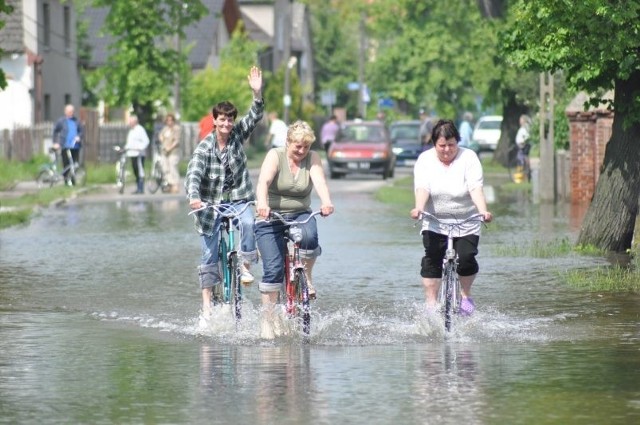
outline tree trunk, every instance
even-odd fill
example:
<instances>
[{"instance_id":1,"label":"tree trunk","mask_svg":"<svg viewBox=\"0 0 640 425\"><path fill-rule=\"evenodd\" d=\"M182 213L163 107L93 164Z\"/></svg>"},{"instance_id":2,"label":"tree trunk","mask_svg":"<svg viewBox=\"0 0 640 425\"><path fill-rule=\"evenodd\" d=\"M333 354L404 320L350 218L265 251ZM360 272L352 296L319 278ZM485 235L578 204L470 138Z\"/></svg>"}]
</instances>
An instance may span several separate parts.
<instances>
[{"instance_id":1,"label":"tree trunk","mask_svg":"<svg viewBox=\"0 0 640 425\"><path fill-rule=\"evenodd\" d=\"M510 152L514 152L510 149L515 143L515 137L519 127L519 119L522 114L529 114L528 108L517 101L516 93L511 90L505 90L503 96L503 120L501 126L501 135L494 156L494 161L506 167L508 163Z\"/></svg>"},{"instance_id":2,"label":"tree trunk","mask_svg":"<svg viewBox=\"0 0 640 425\"><path fill-rule=\"evenodd\" d=\"M615 112L611 138L607 144L601 172L598 180L593 198L584 219L578 241L579 245L591 245L607 251L624 252L631 248L636 218L638 213L638 204L640 192L640 141L637 137L640 133L640 123L636 121L625 127L625 120L631 121L629 112L633 103L640 95L640 72L636 71L626 80L615 80L614 104Z\"/></svg>"}]
</instances>

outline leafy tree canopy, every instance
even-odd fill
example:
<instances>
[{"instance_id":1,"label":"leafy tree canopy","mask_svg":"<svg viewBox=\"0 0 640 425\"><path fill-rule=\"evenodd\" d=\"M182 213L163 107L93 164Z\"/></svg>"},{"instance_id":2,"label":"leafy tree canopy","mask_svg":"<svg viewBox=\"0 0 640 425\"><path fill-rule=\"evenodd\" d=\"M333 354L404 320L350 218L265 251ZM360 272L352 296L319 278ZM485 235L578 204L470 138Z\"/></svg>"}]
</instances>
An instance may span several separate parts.
<instances>
[{"instance_id":1,"label":"leafy tree canopy","mask_svg":"<svg viewBox=\"0 0 640 425\"><path fill-rule=\"evenodd\" d=\"M113 38L113 42L109 47L109 56L105 66L95 71L90 80L93 86L100 87L99 94L110 104L126 106L133 105L134 110L140 117L142 123L149 125L153 111L158 103L167 104L174 80L188 68L185 51L178 52L173 44L167 39L172 38L177 34L184 39L184 28L200 19L206 13L206 9L200 0L196 0L186 3L181 0L139 0L132 2L125 0L94 0L92 5L100 7L110 7L104 29L105 33Z\"/></svg>"},{"instance_id":2,"label":"leafy tree canopy","mask_svg":"<svg viewBox=\"0 0 640 425\"><path fill-rule=\"evenodd\" d=\"M251 41L240 25L235 30L229 43L221 53L221 65L217 70L209 67L193 76L185 88L183 119L189 121L197 121L205 115L211 112L211 108L216 104L224 100L232 102L240 112L248 110L252 101L252 95L248 87L247 78L250 67L255 64L255 60L260 44Z\"/></svg>"},{"instance_id":3,"label":"leafy tree canopy","mask_svg":"<svg viewBox=\"0 0 640 425\"><path fill-rule=\"evenodd\" d=\"M640 68L640 37L640 1L613 2L604 0L587 0L580 2L562 2L551 0L538 0L534 2L520 0L509 7L513 16L508 27L500 34L501 44L511 63L526 69L555 72L562 70L571 88L595 95L591 101L593 105L608 101L597 96L613 88L615 79L627 80L632 73ZM628 111L632 120L640 121L640 99L636 99Z\"/></svg>"},{"instance_id":4,"label":"leafy tree canopy","mask_svg":"<svg viewBox=\"0 0 640 425\"><path fill-rule=\"evenodd\" d=\"M14 10L11 6L7 4L5 0L0 0L0 14L9 14ZM5 88L7 84L4 72L1 68L0 71L0 89L4 89ZM5 23L5 21L1 19L0 20L0 29L4 27ZM2 53L2 52L1 48L0 51L0 57Z\"/></svg>"}]
</instances>

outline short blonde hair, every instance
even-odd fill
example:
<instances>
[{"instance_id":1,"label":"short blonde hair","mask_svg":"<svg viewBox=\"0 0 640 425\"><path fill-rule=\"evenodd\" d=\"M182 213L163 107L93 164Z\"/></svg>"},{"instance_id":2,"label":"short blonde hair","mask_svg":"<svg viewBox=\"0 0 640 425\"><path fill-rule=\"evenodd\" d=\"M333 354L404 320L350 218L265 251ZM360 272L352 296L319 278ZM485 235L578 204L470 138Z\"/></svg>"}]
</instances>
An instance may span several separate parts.
<instances>
[{"instance_id":1,"label":"short blonde hair","mask_svg":"<svg viewBox=\"0 0 640 425\"><path fill-rule=\"evenodd\" d=\"M297 120L288 127L287 136L287 143L299 143L301 142L308 146L312 145L316 139L315 134L313 130L307 122L301 120Z\"/></svg>"}]
</instances>

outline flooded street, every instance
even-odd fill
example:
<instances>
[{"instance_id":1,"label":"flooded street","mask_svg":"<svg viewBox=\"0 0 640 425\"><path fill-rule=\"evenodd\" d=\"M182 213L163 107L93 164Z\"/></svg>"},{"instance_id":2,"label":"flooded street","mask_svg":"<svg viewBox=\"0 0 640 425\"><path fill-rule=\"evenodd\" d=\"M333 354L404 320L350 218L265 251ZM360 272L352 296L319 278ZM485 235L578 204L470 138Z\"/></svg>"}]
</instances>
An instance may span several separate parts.
<instances>
[{"instance_id":1,"label":"flooded street","mask_svg":"<svg viewBox=\"0 0 640 425\"><path fill-rule=\"evenodd\" d=\"M578 236L570 206L540 206L521 196L499 197L491 208L497 218L482 233L479 258L481 270L473 289L477 310L471 319L456 319L453 334L445 338L441 321L425 316L419 270L422 247L418 231L404 210L377 202L371 194L385 182L374 177L329 181L337 213L318 222L322 254L313 272L319 299L312 304L312 331L309 345L294 334L271 341L260 340L257 283L246 289L243 320L237 327L230 315L220 313L208 329L198 327L200 297L196 271L201 250L184 198L160 195L125 201L108 197L82 198L60 207L47 209L29 225L0 232L0 423L59 423L374 424L621 424L640 423L640 295L589 293L562 285L559 273L604 262L600 259L569 254L551 258L505 257L503 248Z\"/></svg>"}]
</instances>

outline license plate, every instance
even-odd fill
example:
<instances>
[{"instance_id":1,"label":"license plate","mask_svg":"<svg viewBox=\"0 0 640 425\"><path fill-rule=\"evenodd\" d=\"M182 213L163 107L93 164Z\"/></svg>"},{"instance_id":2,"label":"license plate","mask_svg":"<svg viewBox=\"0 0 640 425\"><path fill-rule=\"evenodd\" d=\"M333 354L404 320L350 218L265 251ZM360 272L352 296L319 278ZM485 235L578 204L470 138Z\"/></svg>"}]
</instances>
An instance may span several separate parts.
<instances>
[{"instance_id":1,"label":"license plate","mask_svg":"<svg viewBox=\"0 0 640 425\"><path fill-rule=\"evenodd\" d=\"M369 170L370 168L370 163L366 162L350 162L346 164L348 169L356 170L360 169L361 170Z\"/></svg>"},{"instance_id":2,"label":"license plate","mask_svg":"<svg viewBox=\"0 0 640 425\"><path fill-rule=\"evenodd\" d=\"M405 160L404 163L405 166L414 166L416 162L415 160Z\"/></svg>"}]
</instances>

